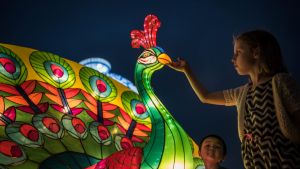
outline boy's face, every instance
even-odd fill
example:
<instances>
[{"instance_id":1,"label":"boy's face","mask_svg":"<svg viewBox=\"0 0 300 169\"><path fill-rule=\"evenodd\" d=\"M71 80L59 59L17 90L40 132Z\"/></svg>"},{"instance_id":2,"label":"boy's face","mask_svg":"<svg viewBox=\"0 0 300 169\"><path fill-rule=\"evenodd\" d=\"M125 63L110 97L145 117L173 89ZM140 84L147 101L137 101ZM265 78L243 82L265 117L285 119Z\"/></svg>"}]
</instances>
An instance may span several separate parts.
<instances>
[{"instance_id":1,"label":"boy's face","mask_svg":"<svg viewBox=\"0 0 300 169\"><path fill-rule=\"evenodd\" d=\"M204 140L200 149L200 155L205 163L212 163L216 164L221 162L224 158L224 151L222 143L219 139L213 137L209 137Z\"/></svg>"},{"instance_id":2,"label":"boy's face","mask_svg":"<svg viewBox=\"0 0 300 169\"><path fill-rule=\"evenodd\" d=\"M253 70L255 66L256 60L254 56L254 52L252 50L249 45L242 40L236 40L234 44L234 55L232 59L233 64L239 75L247 75Z\"/></svg>"}]
</instances>

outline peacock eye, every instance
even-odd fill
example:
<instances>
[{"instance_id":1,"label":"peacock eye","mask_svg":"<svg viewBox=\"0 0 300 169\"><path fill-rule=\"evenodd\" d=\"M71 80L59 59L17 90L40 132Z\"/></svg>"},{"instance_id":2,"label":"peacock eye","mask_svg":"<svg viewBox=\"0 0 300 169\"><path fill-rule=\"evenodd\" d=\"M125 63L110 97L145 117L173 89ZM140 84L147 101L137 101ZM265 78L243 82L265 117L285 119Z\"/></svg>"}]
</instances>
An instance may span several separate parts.
<instances>
[{"instance_id":1,"label":"peacock eye","mask_svg":"<svg viewBox=\"0 0 300 169\"><path fill-rule=\"evenodd\" d=\"M149 57L150 55L150 53L146 53L145 52L144 57Z\"/></svg>"},{"instance_id":2,"label":"peacock eye","mask_svg":"<svg viewBox=\"0 0 300 169\"><path fill-rule=\"evenodd\" d=\"M139 63L144 64L151 64L156 62L157 60L157 58L155 56L151 55L151 56L139 58L138 61Z\"/></svg>"},{"instance_id":3,"label":"peacock eye","mask_svg":"<svg viewBox=\"0 0 300 169\"><path fill-rule=\"evenodd\" d=\"M139 55L138 62L145 65L154 63L158 60L157 59L155 52L154 53L153 49L149 49L145 50L140 56Z\"/></svg>"}]
</instances>

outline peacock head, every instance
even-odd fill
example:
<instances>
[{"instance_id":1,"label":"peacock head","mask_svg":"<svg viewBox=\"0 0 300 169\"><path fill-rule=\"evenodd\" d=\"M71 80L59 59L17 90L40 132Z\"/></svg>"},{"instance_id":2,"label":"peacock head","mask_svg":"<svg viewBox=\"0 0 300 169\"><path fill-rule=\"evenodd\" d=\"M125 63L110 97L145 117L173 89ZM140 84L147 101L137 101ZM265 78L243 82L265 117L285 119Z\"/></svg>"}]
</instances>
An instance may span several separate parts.
<instances>
[{"instance_id":1,"label":"peacock head","mask_svg":"<svg viewBox=\"0 0 300 169\"><path fill-rule=\"evenodd\" d=\"M157 69L159 69L163 67L163 65L171 63L171 58L166 54L162 48L158 47L154 47L149 49L144 50L138 58L137 63L145 67L157 67Z\"/></svg>"},{"instance_id":2,"label":"peacock head","mask_svg":"<svg viewBox=\"0 0 300 169\"><path fill-rule=\"evenodd\" d=\"M162 48L156 45L156 35L157 31L161 24L161 23L155 15L149 14L151 15L146 16L144 23L144 31L140 30L135 30L131 31L131 36L132 40L131 44L133 48L140 48L141 46L145 49L140 55L138 58L137 62L137 66L139 67L146 68L150 68L150 66L153 70L157 70L161 68L166 64L170 64L172 61L170 57L166 54Z\"/></svg>"}]
</instances>

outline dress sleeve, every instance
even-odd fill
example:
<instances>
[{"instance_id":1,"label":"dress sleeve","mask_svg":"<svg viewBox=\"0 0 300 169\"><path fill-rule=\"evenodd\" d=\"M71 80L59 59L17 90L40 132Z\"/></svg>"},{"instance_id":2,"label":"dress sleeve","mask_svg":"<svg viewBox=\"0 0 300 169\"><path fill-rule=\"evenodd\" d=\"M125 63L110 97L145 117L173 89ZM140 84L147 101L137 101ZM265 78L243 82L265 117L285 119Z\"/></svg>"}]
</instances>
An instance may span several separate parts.
<instances>
[{"instance_id":1,"label":"dress sleeve","mask_svg":"<svg viewBox=\"0 0 300 169\"><path fill-rule=\"evenodd\" d=\"M280 94L279 96L284 108L287 115L285 115L280 116L284 118L280 119L279 120L285 121L282 123L292 123L288 125L286 125L287 129L292 137L292 141L293 140L300 143L300 87L296 80L292 78L293 77L287 74L282 74L278 76L279 90Z\"/></svg>"},{"instance_id":2,"label":"dress sleeve","mask_svg":"<svg viewBox=\"0 0 300 169\"><path fill-rule=\"evenodd\" d=\"M233 106L237 105L237 101L240 94L241 94L242 88L245 86L241 86L236 88L231 89L223 90L223 93L225 101L225 105L228 106Z\"/></svg>"},{"instance_id":3,"label":"dress sleeve","mask_svg":"<svg viewBox=\"0 0 300 169\"><path fill-rule=\"evenodd\" d=\"M289 75L281 75L280 78L280 88L281 86L282 97L283 103L288 112L291 117L294 117L299 116L300 110L300 87L296 80L294 79ZM300 121L298 121L299 122L300 124Z\"/></svg>"}]
</instances>

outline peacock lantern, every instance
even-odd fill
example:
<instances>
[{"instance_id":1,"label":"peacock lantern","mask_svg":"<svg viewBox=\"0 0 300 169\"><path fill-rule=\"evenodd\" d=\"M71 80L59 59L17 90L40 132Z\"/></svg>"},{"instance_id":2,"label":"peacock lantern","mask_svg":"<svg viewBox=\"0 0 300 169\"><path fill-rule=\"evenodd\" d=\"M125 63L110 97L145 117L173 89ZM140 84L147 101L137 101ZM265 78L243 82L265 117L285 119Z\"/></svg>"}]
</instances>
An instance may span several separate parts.
<instances>
[{"instance_id":1,"label":"peacock lantern","mask_svg":"<svg viewBox=\"0 0 300 169\"><path fill-rule=\"evenodd\" d=\"M145 49L138 58L135 71L135 83L138 89L138 94L111 78L93 69L51 53L9 44L0 44L0 169L103 169L107 168L122 169L154 169L158 168L165 169L191 169L203 166L203 162L198 155L198 147L169 112L154 93L151 86L151 78L153 73L172 61L162 48L156 46L156 34L161 23L155 15L149 15L145 18L144 31L132 30L131 35L133 49L141 46Z\"/></svg>"}]
</instances>

